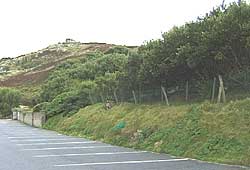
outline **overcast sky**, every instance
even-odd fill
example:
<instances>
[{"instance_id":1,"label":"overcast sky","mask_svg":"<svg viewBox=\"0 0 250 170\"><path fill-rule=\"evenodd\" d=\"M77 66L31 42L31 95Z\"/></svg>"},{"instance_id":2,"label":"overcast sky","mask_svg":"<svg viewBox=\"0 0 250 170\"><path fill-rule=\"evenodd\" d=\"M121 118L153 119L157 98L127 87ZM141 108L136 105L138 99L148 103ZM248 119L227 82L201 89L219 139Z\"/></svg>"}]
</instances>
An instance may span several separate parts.
<instances>
[{"instance_id":1,"label":"overcast sky","mask_svg":"<svg viewBox=\"0 0 250 170\"><path fill-rule=\"evenodd\" d=\"M165 32L176 25L181 25L189 21L195 20L197 16L201 16L210 11L212 8L221 4L222 0L0 0L0 57L14 57L46 47L51 44L64 41L67 38L72 38L78 41L85 42L102 42L126 45L140 45L146 40L160 38L162 32ZM234 0L226 0L226 2L231 2Z\"/></svg>"}]
</instances>

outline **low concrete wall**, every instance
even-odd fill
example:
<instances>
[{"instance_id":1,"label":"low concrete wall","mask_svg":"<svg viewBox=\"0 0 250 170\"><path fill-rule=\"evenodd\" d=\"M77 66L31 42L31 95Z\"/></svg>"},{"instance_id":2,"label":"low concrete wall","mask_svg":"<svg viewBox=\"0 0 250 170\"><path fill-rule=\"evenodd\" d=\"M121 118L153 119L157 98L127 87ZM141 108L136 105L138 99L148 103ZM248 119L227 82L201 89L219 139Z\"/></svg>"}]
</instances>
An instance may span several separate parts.
<instances>
[{"instance_id":1,"label":"low concrete wall","mask_svg":"<svg viewBox=\"0 0 250 170\"><path fill-rule=\"evenodd\" d=\"M24 122L24 114L20 112L18 112L18 120L22 122Z\"/></svg>"},{"instance_id":2,"label":"low concrete wall","mask_svg":"<svg viewBox=\"0 0 250 170\"><path fill-rule=\"evenodd\" d=\"M18 120L18 111L13 111L12 119L14 120Z\"/></svg>"},{"instance_id":3,"label":"low concrete wall","mask_svg":"<svg viewBox=\"0 0 250 170\"><path fill-rule=\"evenodd\" d=\"M45 123L46 118L45 114L38 112L29 113L25 113L19 112L18 115L18 120L22 122L30 125L36 127L42 127L43 123Z\"/></svg>"},{"instance_id":4,"label":"low concrete wall","mask_svg":"<svg viewBox=\"0 0 250 170\"><path fill-rule=\"evenodd\" d=\"M46 121L46 117L44 113L36 112L34 112L33 115L33 126L38 127L42 127L42 126L45 122Z\"/></svg>"},{"instance_id":5,"label":"low concrete wall","mask_svg":"<svg viewBox=\"0 0 250 170\"><path fill-rule=\"evenodd\" d=\"M33 118L32 113L26 113L24 117L24 123L28 124L33 126Z\"/></svg>"}]
</instances>

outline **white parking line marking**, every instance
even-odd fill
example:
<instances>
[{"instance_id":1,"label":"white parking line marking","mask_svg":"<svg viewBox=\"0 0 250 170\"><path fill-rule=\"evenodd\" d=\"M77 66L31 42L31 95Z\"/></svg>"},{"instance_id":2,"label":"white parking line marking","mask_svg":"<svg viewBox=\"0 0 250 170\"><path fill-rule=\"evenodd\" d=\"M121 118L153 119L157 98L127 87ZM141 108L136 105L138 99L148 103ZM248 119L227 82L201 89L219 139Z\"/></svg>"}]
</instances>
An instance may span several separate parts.
<instances>
[{"instance_id":1,"label":"white parking line marking","mask_svg":"<svg viewBox=\"0 0 250 170\"><path fill-rule=\"evenodd\" d=\"M61 135L55 136L57 135L51 136L45 136L35 135L32 135L28 136L14 136L16 137L12 136L7 138L12 139L32 139L35 138L33 139L40 138L54 138L59 136Z\"/></svg>"},{"instance_id":2,"label":"white parking line marking","mask_svg":"<svg viewBox=\"0 0 250 170\"><path fill-rule=\"evenodd\" d=\"M134 154L145 153L148 151L135 151L131 152L120 152L104 153L92 153L76 154L70 154L54 155L37 155L32 157L41 158L56 157L65 157L80 156L91 156L106 155L112 155L127 154Z\"/></svg>"},{"instance_id":3,"label":"white parking line marking","mask_svg":"<svg viewBox=\"0 0 250 170\"><path fill-rule=\"evenodd\" d=\"M16 132L11 134L16 135L25 136L34 135L41 135L44 133L34 132L29 132L26 131L22 132Z\"/></svg>"},{"instance_id":4,"label":"white parking line marking","mask_svg":"<svg viewBox=\"0 0 250 170\"><path fill-rule=\"evenodd\" d=\"M32 129L24 127L17 127L16 131L19 132L24 132L27 131L25 132L30 131L41 131L38 129ZM9 129L10 129L10 128L9 127Z\"/></svg>"},{"instance_id":5,"label":"white parking line marking","mask_svg":"<svg viewBox=\"0 0 250 170\"><path fill-rule=\"evenodd\" d=\"M68 142L54 143L36 143L22 144L17 144L15 145L22 146L27 146L42 145L57 145L72 144L85 144L98 143L94 141L88 141L86 142Z\"/></svg>"},{"instance_id":6,"label":"white parking line marking","mask_svg":"<svg viewBox=\"0 0 250 170\"><path fill-rule=\"evenodd\" d=\"M70 140L77 140L73 138L58 138L56 139L29 139L25 140L27 139L23 140L19 139L21 140L11 140L11 142L29 142L44 141L55 141L59 140L57 141Z\"/></svg>"},{"instance_id":7,"label":"white parking line marking","mask_svg":"<svg viewBox=\"0 0 250 170\"><path fill-rule=\"evenodd\" d=\"M94 163L90 163L74 164L67 164L55 165L53 166L60 167L64 167L79 166L87 166L102 165L106 165L121 164L134 164L147 163L151 163L166 162L170 162L185 161L190 160L185 158L186 159L176 159L160 160L153 160L137 161L130 161L114 162L104 162Z\"/></svg>"},{"instance_id":8,"label":"white parking line marking","mask_svg":"<svg viewBox=\"0 0 250 170\"><path fill-rule=\"evenodd\" d=\"M16 128L25 127L27 126L19 125L15 126L14 124L13 126L11 125L5 127L8 128ZM4 123L7 124L8 123L9 125L9 122Z\"/></svg>"},{"instance_id":9,"label":"white parking line marking","mask_svg":"<svg viewBox=\"0 0 250 170\"><path fill-rule=\"evenodd\" d=\"M65 147L51 148L42 148L28 149L24 149L21 151L36 151L51 150L61 150L76 149L87 149L102 148L107 148L116 147L114 146L86 146L82 147Z\"/></svg>"},{"instance_id":10,"label":"white parking line marking","mask_svg":"<svg viewBox=\"0 0 250 170\"><path fill-rule=\"evenodd\" d=\"M28 139L28 137L32 139L32 137L44 136L42 134L23 134L23 135L19 135L19 134L12 134L12 135L15 135L15 138L9 138L10 140L15 140L15 139L23 139L21 137L23 137L25 135L27 138L24 138L24 139ZM8 135L10 137L10 135ZM42 138L40 137L40 138ZM20 136L20 137L19 137ZM16 137L17 137L17 138Z\"/></svg>"}]
</instances>

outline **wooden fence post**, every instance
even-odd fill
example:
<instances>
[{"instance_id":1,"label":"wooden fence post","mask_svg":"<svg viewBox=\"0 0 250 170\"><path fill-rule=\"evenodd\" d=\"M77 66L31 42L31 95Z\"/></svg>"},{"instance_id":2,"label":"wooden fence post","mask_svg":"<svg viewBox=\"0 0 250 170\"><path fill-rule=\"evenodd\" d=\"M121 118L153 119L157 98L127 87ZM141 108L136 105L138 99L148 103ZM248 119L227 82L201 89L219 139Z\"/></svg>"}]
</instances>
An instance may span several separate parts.
<instances>
[{"instance_id":1,"label":"wooden fence post","mask_svg":"<svg viewBox=\"0 0 250 170\"><path fill-rule=\"evenodd\" d=\"M221 95L222 97L222 102L225 103L226 101L225 92L222 76L221 75L217 76L219 77L219 81L220 85L219 89L218 98L217 102L220 103L221 101Z\"/></svg>"},{"instance_id":2,"label":"wooden fence post","mask_svg":"<svg viewBox=\"0 0 250 170\"><path fill-rule=\"evenodd\" d=\"M160 90L161 92L160 91L161 95L161 102L165 101L164 100L164 97L162 89Z\"/></svg>"},{"instance_id":3,"label":"wooden fence post","mask_svg":"<svg viewBox=\"0 0 250 170\"><path fill-rule=\"evenodd\" d=\"M93 98L92 97L89 91L89 97L91 104L94 104Z\"/></svg>"},{"instance_id":4,"label":"wooden fence post","mask_svg":"<svg viewBox=\"0 0 250 170\"><path fill-rule=\"evenodd\" d=\"M216 82L216 78L215 76L213 82L212 93L211 102L214 102L215 94L215 90Z\"/></svg>"},{"instance_id":5,"label":"wooden fence post","mask_svg":"<svg viewBox=\"0 0 250 170\"><path fill-rule=\"evenodd\" d=\"M141 103L142 103L142 93L141 84L139 85L139 89L138 102Z\"/></svg>"},{"instance_id":6,"label":"wooden fence post","mask_svg":"<svg viewBox=\"0 0 250 170\"><path fill-rule=\"evenodd\" d=\"M224 85L221 77L222 87L222 100L224 104L226 101L225 90Z\"/></svg>"},{"instance_id":7,"label":"wooden fence post","mask_svg":"<svg viewBox=\"0 0 250 170\"><path fill-rule=\"evenodd\" d=\"M116 103L118 103L118 98L116 92L116 90L113 91L113 92Z\"/></svg>"},{"instance_id":8,"label":"wooden fence post","mask_svg":"<svg viewBox=\"0 0 250 170\"><path fill-rule=\"evenodd\" d=\"M162 86L161 85L162 94L164 95L165 99L167 105L169 106L169 102L167 94L164 87Z\"/></svg>"},{"instance_id":9,"label":"wooden fence post","mask_svg":"<svg viewBox=\"0 0 250 170\"><path fill-rule=\"evenodd\" d=\"M134 90L132 90L132 92L135 104L137 104L137 101L136 96Z\"/></svg>"},{"instance_id":10,"label":"wooden fence post","mask_svg":"<svg viewBox=\"0 0 250 170\"><path fill-rule=\"evenodd\" d=\"M187 79L186 84L186 91L185 100L188 101L189 97L189 81Z\"/></svg>"}]
</instances>

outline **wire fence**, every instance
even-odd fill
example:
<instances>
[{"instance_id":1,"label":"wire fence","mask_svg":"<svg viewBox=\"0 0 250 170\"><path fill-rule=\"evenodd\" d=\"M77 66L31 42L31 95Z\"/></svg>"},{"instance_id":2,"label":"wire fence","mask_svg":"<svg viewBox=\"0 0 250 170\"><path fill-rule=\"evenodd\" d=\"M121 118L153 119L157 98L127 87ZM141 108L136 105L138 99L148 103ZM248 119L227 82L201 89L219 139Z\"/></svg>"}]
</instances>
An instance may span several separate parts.
<instances>
[{"instance_id":1,"label":"wire fence","mask_svg":"<svg viewBox=\"0 0 250 170\"><path fill-rule=\"evenodd\" d=\"M158 87L153 88L133 89L119 90L121 89L104 91L100 93L90 93L89 97L92 104L101 102L105 103L109 102L120 103L126 102L138 104L143 103L151 104L156 103L163 103L167 105L178 103L182 103L201 102L205 100L208 100L215 103L225 102L230 100L234 100L243 98L250 97L250 71L240 74L244 76L235 77L237 76L230 76L223 78L220 75L211 80L197 83L197 81L193 80L189 80L181 83L173 87L169 88L163 85Z\"/></svg>"}]
</instances>

